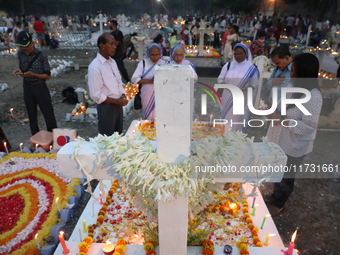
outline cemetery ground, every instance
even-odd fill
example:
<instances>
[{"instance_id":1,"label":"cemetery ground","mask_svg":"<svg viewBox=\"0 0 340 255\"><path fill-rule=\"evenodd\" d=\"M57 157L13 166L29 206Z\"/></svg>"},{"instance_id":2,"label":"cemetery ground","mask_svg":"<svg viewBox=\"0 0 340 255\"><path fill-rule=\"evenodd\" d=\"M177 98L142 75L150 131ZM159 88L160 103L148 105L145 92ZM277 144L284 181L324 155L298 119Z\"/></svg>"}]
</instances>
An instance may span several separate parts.
<instances>
[{"instance_id":1,"label":"cemetery ground","mask_svg":"<svg viewBox=\"0 0 340 255\"><path fill-rule=\"evenodd\" d=\"M336 255L340 254L338 246L338 239L340 235L340 179L339 174L333 174L331 178L296 179L295 189L282 213L273 217L282 239L287 248L292 234L299 227L295 247L303 254L323 254ZM77 72L72 67L68 69L47 81L51 94L58 127L77 129L80 136L86 139L97 135L97 124L93 122L69 122L65 120L66 113L70 113L76 105L63 103L62 90L69 86L87 88L85 77L87 73L87 66L97 54L88 50L88 55L85 50L57 50L43 50L48 56L56 56L60 59L70 60L66 56L76 56L71 60L81 66ZM6 83L11 87L0 94L0 124L12 146L12 151L18 151L20 143L28 144L30 136L29 124L22 122L27 116L23 100L22 78L17 78L12 75L12 71L18 67L18 59L12 56L1 57L0 72L0 83ZM313 152L306 156L303 163L328 164L339 165L340 151L340 131L318 131ZM89 198L89 194L85 194L77 208L73 209L73 216L71 222L67 228L66 239L70 234ZM132 120L141 117L141 112L133 110L124 121L124 131L128 128ZM260 137L266 134L265 128L251 128L248 136L255 136L256 141L260 141ZM138 62L126 61L125 64L130 76L131 76ZM273 184L267 183L261 187L262 194L270 194ZM216 78L200 78L199 81L212 85L216 83ZM45 129L43 118L39 110L39 122L41 129ZM10 108L13 108L15 119L10 119Z\"/></svg>"}]
</instances>

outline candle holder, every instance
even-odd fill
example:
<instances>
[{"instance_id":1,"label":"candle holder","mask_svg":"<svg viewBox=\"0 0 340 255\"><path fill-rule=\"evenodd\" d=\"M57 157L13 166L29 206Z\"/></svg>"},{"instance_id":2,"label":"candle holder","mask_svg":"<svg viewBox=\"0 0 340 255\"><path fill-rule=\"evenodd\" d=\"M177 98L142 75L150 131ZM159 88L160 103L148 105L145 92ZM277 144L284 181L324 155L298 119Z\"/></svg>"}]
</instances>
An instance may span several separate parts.
<instances>
[{"instance_id":1,"label":"candle holder","mask_svg":"<svg viewBox=\"0 0 340 255\"><path fill-rule=\"evenodd\" d=\"M113 244L108 240L107 240L105 245L103 246L102 250L105 255L112 255L114 253L115 249L115 245Z\"/></svg>"}]
</instances>

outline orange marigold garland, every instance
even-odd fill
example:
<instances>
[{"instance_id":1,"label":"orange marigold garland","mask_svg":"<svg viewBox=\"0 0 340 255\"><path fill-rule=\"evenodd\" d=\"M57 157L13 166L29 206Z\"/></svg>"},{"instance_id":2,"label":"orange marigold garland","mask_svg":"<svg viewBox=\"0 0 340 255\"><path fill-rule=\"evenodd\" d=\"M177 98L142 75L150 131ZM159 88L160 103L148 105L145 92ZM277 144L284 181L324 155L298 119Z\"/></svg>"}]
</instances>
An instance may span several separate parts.
<instances>
[{"instance_id":1,"label":"orange marigold garland","mask_svg":"<svg viewBox=\"0 0 340 255\"><path fill-rule=\"evenodd\" d=\"M106 214L107 209L108 205L112 202L112 195L116 192L118 185L118 180L115 180L112 184L112 185L108 193L108 195L104 204L101 208L98 213L98 217L96 223L97 224L92 224L88 225L88 236L84 238L84 240L78 245L79 251L78 255L86 255L90 248L94 240L93 241L94 233L95 229L103 223L105 214ZM117 252L113 253L116 255L121 254L123 255L125 251L124 248L125 247L126 243L126 241L122 239L119 239L116 245L116 249L118 248L117 246L120 245L124 246L124 247L119 247L120 251L124 251L123 253L119 253L115 254Z\"/></svg>"},{"instance_id":2,"label":"orange marigold garland","mask_svg":"<svg viewBox=\"0 0 340 255\"><path fill-rule=\"evenodd\" d=\"M127 242L123 239L118 239L116 243L115 253L114 251L113 255L124 255L124 254L126 250L126 246Z\"/></svg>"},{"instance_id":3,"label":"orange marigold garland","mask_svg":"<svg viewBox=\"0 0 340 255\"><path fill-rule=\"evenodd\" d=\"M154 241L150 240L148 242L147 240L144 244L144 250L146 251L146 255L156 255L156 253L154 249L156 248L154 247L158 244Z\"/></svg>"},{"instance_id":4,"label":"orange marigold garland","mask_svg":"<svg viewBox=\"0 0 340 255\"><path fill-rule=\"evenodd\" d=\"M202 243L203 249L203 255L214 255L214 243L210 240L206 240Z\"/></svg>"},{"instance_id":5,"label":"orange marigold garland","mask_svg":"<svg viewBox=\"0 0 340 255\"><path fill-rule=\"evenodd\" d=\"M250 216L248 206L247 200L244 197L243 202L243 206L242 210L244 213L244 218L248 226L248 227L251 231L253 242L253 244L257 247L262 247L263 245L260 240L258 236L258 228L254 226L253 222ZM244 193L243 195L245 195ZM247 254L246 252L245 254Z\"/></svg>"}]
</instances>

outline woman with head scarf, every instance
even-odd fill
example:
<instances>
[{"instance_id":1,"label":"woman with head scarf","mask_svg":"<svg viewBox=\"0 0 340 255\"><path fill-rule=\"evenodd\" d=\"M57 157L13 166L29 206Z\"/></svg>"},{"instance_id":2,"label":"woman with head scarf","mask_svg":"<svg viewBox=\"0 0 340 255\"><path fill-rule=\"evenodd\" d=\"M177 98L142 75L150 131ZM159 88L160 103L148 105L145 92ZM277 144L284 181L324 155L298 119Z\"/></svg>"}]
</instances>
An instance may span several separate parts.
<instances>
[{"instance_id":1,"label":"woman with head scarf","mask_svg":"<svg viewBox=\"0 0 340 255\"><path fill-rule=\"evenodd\" d=\"M189 65L193 70L193 77L195 82L197 81L198 77L197 75L195 66L189 61L185 59L185 51L184 47L180 45L177 45L173 47L170 52L170 60L169 64L180 65Z\"/></svg>"},{"instance_id":2,"label":"woman with head scarf","mask_svg":"<svg viewBox=\"0 0 340 255\"><path fill-rule=\"evenodd\" d=\"M161 64L167 64L162 58L162 50L159 44L153 43L148 46L146 51L144 60L140 61L131 79L132 83L142 85L141 90L141 94L143 115L143 119L150 120L154 120L156 116L155 109L154 83L154 76L155 66Z\"/></svg>"},{"instance_id":3,"label":"woman with head scarf","mask_svg":"<svg viewBox=\"0 0 340 255\"><path fill-rule=\"evenodd\" d=\"M247 106L247 91L248 87L252 87L253 97L253 103L254 103L256 96L259 78L259 71L252 63L248 61L249 55L248 47L244 43L239 43L234 46L234 60L225 64L222 69L220 74L218 78L218 83L231 84L239 88L243 91L244 97L245 106L244 107L245 111L244 115L233 115L233 97L229 89L224 89L222 96L222 104L221 119L226 119L231 126L232 130L238 130L246 132L248 127L247 123L250 118L250 112Z\"/></svg>"},{"instance_id":4,"label":"woman with head scarf","mask_svg":"<svg viewBox=\"0 0 340 255\"><path fill-rule=\"evenodd\" d=\"M302 104L311 115L306 115L294 104L288 104L285 115L279 111L277 111L270 115L272 121L267 132L268 141L277 143L287 156L287 169L298 169L302 170L301 164L305 156L313 150L313 143L316 136L318 123L323 101L323 99L318 82L319 62L316 56L310 53L304 53L297 56L293 59L290 75L293 87L302 88L308 90L311 96L309 100ZM281 212L285 204L288 200L294 189L295 175L295 171L285 172L282 181L274 184L274 190L272 195L264 198L268 204L268 208L272 216ZM287 98L296 99L307 97L304 93L287 93Z\"/></svg>"}]
</instances>

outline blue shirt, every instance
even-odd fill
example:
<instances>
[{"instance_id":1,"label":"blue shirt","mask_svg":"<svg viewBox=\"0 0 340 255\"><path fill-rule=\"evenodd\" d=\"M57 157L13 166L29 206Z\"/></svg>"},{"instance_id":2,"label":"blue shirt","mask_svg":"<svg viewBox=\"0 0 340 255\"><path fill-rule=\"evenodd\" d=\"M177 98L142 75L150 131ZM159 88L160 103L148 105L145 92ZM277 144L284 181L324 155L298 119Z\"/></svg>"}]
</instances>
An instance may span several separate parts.
<instances>
[{"instance_id":1,"label":"blue shirt","mask_svg":"<svg viewBox=\"0 0 340 255\"><path fill-rule=\"evenodd\" d=\"M281 87L290 87L292 86L290 80L291 82L290 75L292 64L291 62L283 71L275 67L273 72L270 77L268 81L268 86L271 87L271 91L270 93L269 100L272 101L272 88L274 87L278 88L278 108L280 108L281 107L279 103L281 100ZM280 77L285 77L284 83L280 86L273 85L272 83L272 79L278 76L280 75Z\"/></svg>"}]
</instances>

